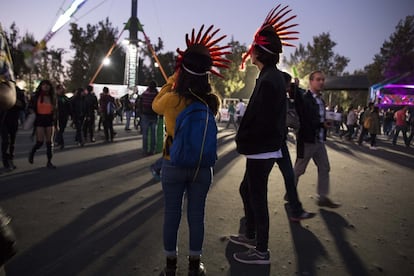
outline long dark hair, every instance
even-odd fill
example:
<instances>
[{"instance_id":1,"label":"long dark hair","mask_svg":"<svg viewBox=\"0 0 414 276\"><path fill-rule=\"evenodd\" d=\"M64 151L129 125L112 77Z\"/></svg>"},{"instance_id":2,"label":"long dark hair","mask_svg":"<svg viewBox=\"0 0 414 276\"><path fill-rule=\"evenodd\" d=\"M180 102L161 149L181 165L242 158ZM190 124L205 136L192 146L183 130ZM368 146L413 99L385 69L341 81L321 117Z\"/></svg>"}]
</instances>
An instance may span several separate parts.
<instances>
[{"instance_id":1,"label":"long dark hair","mask_svg":"<svg viewBox=\"0 0 414 276\"><path fill-rule=\"evenodd\" d=\"M40 101L43 102L43 97L46 95L48 96L50 97L52 104L53 102L54 104L56 95L55 90L51 82L51 81L45 79L40 82L36 89L35 94L38 97L40 97ZM43 84L45 84L49 85L50 88L47 94L44 94L41 88Z\"/></svg>"},{"instance_id":2,"label":"long dark hair","mask_svg":"<svg viewBox=\"0 0 414 276\"><path fill-rule=\"evenodd\" d=\"M220 104L220 100L218 96L211 92L212 90L209 80L209 75L207 72L211 69L212 63L211 57L203 53L199 53L197 49L196 51L190 51L186 53L183 58L183 66L179 69L180 71L176 84L175 91L180 97L194 101L200 101L200 98L207 103L209 107L213 112L215 114L217 114Z\"/></svg>"}]
</instances>

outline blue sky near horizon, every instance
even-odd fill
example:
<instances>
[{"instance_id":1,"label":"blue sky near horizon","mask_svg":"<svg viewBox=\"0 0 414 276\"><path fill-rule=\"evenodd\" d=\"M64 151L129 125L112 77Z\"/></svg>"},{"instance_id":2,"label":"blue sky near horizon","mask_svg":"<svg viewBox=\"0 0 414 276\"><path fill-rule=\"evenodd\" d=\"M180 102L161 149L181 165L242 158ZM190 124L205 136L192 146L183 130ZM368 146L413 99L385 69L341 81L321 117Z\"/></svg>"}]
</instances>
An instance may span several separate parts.
<instances>
[{"instance_id":1,"label":"blue sky near horizon","mask_svg":"<svg viewBox=\"0 0 414 276\"><path fill-rule=\"evenodd\" d=\"M299 36L300 40L294 42L297 46L300 42L305 45L312 42L313 37L329 31L331 39L337 43L333 50L338 54L349 58L350 62L345 70L351 73L356 69L360 69L373 61L374 55L379 53L383 42L388 39L399 22L409 15L414 15L414 1L410 0L300 0L280 1L262 0L256 1L234 0L211 0L207 1L197 0L138 0L138 18L144 26L145 33L155 42L160 36L164 43L164 51L175 51L176 47L185 48L185 34L190 32L193 27L197 29L203 24L208 25L212 24L221 29L220 34L228 34L228 39L232 38L246 45L250 45L254 33L261 24L269 11L279 3L283 5L288 5L297 16L294 22L300 25L295 29L300 32ZM37 40L41 40L52 27L60 14L69 7L72 1L66 0L46 0L38 1L14 0L8 2L6 6L7 12L1 11L0 16L0 21L4 29L8 30L11 24L15 22L22 36L27 32L33 34ZM113 26L121 30L131 15L131 0L87 0L71 20L84 28L88 22L94 25L108 17ZM70 37L68 24L56 33L48 43L48 47L62 48L70 52ZM293 54L294 48L285 47L283 55ZM123 36L129 37L126 31Z\"/></svg>"}]
</instances>

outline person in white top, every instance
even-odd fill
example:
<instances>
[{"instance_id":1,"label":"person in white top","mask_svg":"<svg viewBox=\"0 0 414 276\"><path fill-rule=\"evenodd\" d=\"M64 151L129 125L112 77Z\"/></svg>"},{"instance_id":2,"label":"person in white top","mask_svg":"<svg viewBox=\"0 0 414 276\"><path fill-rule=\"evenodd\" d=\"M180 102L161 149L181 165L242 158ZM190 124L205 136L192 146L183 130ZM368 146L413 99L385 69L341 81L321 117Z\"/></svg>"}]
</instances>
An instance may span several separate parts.
<instances>
[{"instance_id":1,"label":"person in white top","mask_svg":"<svg viewBox=\"0 0 414 276\"><path fill-rule=\"evenodd\" d=\"M243 100L244 99L239 99L239 101L236 107L236 115L237 119L236 121L239 126L241 121L241 120L244 115L246 109L246 105Z\"/></svg>"},{"instance_id":2,"label":"person in white top","mask_svg":"<svg viewBox=\"0 0 414 276\"><path fill-rule=\"evenodd\" d=\"M345 136L348 140L350 140L354 137L355 127L358 117L358 116L352 105L348 108L348 109L346 125L348 130L340 135L341 138Z\"/></svg>"}]
</instances>

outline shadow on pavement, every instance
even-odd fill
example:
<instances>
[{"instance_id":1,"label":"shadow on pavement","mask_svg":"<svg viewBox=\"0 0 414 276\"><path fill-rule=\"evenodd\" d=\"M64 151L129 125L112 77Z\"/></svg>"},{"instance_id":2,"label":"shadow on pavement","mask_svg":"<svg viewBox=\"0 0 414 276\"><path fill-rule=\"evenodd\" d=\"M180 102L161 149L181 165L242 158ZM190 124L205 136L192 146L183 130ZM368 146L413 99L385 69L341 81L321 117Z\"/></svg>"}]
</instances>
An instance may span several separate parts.
<instances>
[{"instance_id":1,"label":"shadow on pavement","mask_svg":"<svg viewBox=\"0 0 414 276\"><path fill-rule=\"evenodd\" d=\"M352 229L347 221L343 217L336 213L328 210L320 209L320 213L327 226L329 231L334 239L338 251L342 258L346 268L350 275L355 275L362 276L369 275L368 271L364 266L362 261L356 253L352 248L350 243L347 241L346 236L345 230Z\"/></svg>"},{"instance_id":2,"label":"shadow on pavement","mask_svg":"<svg viewBox=\"0 0 414 276\"><path fill-rule=\"evenodd\" d=\"M1 184L0 200L11 198L16 196L62 183L69 180L83 177L89 175L131 162L137 161L137 155L136 150L131 150L125 152L106 155L93 159L93 161L88 160L64 166L60 166L55 170L51 170L44 167L36 168L31 171L21 172L2 176L4 179ZM35 163L43 161L43 156L38 156L37 161L35 158ZM31 178L34 181L26 181Z\"/></svg>"},{"instance_id":3,"label":"shadow on pavement","mask_svg":"<svg viewBox=\"0 0 414 276\"><path fill-rule=\"evenodd\" d=\"M368 144L363 145L359 146L356 142L352 142L339 140L332 140L332 138L325 143L330 148L334 150L351 156L359 161L366 162L366 158L360 154L368 154L396 164L408 168L414 168L414 147L406 147L402 145L393 145L379 138L377 142L378 150L373 150L369 149Z\"/></svg>"},{"instance_id":4,"label":"shadow on pavement","mask_svg":"<svg viewBox=\"0 0 414 276\"><path fill-rule=\"evenodd\" d=\"M106 220L111 212L126 201L144 189L155 184L157 182L152 180L134 189L100 202L86 209L74 220L42 241L20 255L18 255L8 264L7 271L11 275L79 275L89 265L103 256L111 249L116 246L124 239L134 232L162 208L163 204L162 193L161 191L148 197L120 213L113 216ZM116 263L123 258L122 254L116 254L112 259L111 264ZM98 275L104 275L107 271L108 267L102 266ZM120 252L129 253L128 248L123 248ZM140 240L142 236L135 239Z\"/></svg>"},{"instance_id":5,"label":"shadow on pavement","mask_svg":"<svg viewBox=\"0 0 414 276\"><path fill-rule=\"evenodd\" d=\"M238 252L242 252L247 250L247 248L241 245L238 245L228 241L225 254L230 266L229 270L227 274L229 276L270 276L270 271L271 265L255 265L239 263L233 258L233 254ZM240 221L239 233L245 233L245 219L243 216Z\"/></svg>"},{"instance_id":6,"label":"shadow on pavement","mask_svg":"<svg viewBox=\"0 0 414 276\"><path fill-rule=\"evenodd\" d=\"M296 222L292 222L289 220L290 231L294 245L294 249L296 253L297 259L298 272L295 274L302 275L318 275L317 264L319 258L328 258L328 254L324 247L317 237L309 230L303 227L302 227L301 223ZM287 218L289 219L290 209L289 211L289 206L286 202L285 206L285 210L287 214Z\"/></svg>"}]
</instances>

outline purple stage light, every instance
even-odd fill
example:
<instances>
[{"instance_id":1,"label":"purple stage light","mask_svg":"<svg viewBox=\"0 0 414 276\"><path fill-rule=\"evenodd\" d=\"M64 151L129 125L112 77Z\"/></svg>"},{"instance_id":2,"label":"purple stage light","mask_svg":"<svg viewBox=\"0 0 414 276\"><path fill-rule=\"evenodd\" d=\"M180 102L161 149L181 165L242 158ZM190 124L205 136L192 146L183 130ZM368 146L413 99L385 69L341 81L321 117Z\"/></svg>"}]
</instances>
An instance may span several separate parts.
<instances>
[{"instance_id":1,"label":"purple stage light","mask_svg":"<svg viewBox=\"0 0 414 276\"><path fill-rule=\"evenodd\" d=\"M407 88L414 89L414 84L388 84L383 87L384 88Z\"/></svg>"}]
</instances>

